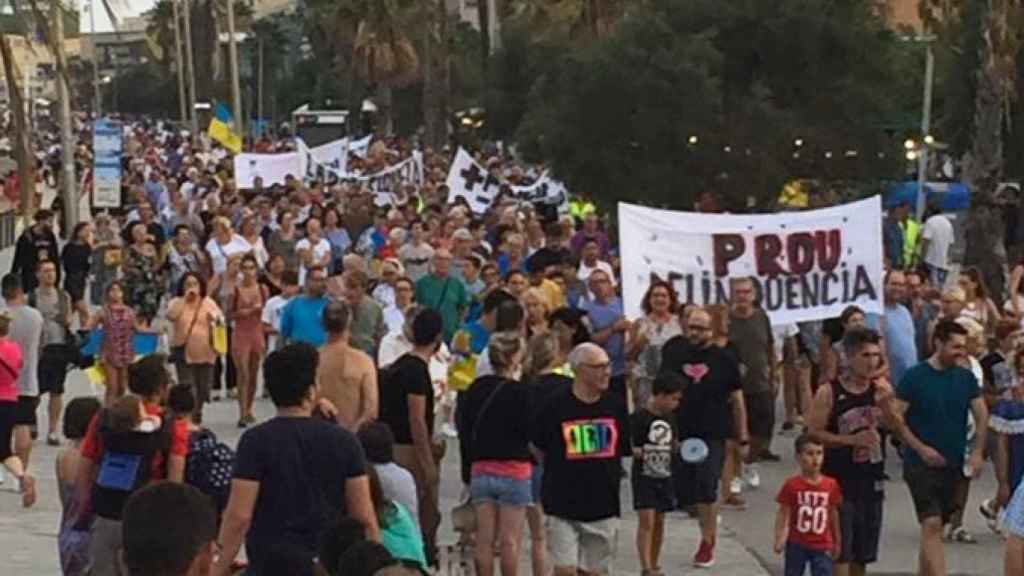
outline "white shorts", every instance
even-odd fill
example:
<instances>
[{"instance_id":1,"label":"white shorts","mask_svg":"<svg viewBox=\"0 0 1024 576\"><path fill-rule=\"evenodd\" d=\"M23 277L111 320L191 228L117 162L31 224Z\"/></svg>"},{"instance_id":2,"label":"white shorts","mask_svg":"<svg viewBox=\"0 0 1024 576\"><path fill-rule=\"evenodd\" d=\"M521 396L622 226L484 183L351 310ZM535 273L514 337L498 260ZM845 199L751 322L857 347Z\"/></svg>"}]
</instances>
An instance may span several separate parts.
<instances>
[{"instance_id":1,"label":"white shorts","mask_svg":"<svg viewBox=\"0 0 1024 576\"><path fill-rule=\"evenodd\" d=\"M575 567L592 574L609 575L613 574L613 564L615 557L618 533L619 519L615 517L592 522L579 522L552 516L545 516L545 528L549 560L555 567Z\"/></svg>"}]
</instances>

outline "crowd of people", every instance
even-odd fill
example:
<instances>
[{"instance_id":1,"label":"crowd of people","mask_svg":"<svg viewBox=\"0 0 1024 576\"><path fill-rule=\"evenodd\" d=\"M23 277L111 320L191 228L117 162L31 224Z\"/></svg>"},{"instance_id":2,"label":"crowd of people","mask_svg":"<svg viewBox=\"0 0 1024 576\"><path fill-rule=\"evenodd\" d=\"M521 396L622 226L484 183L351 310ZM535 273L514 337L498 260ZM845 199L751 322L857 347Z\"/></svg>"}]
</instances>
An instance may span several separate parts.
<instances>
[{"instance_id":1,"label":"crowd of people","mask_svg":"<svg viewBox=\"0 0 1024 576\"><path fill-rule=\"evenodd\" d=\"M789 575L861 574L879 557L887 458L899 458L920 524L920 574L945 575L943 541L975 542L963 521L972 479L990 458L1000 484L980 508L993 529L1005 533L1007 574L1024 574L1024 389L1020 310L1016 297L1000 309L988 296L982 275L971 267L953 275L948 255L953 229L939 212L912 230L902 206L886 222L885 314L849 307L838 319L773 326L750 278L733 278L729 304L682 303L673 284L654 279L642 299L643 317L626 318L619 289L617 242L593 204L578 195L566 206L526 203L504 193L481 215L463 201L448 202L446 153L425 150L423 182L389 182L388 203L366 182L289 180L242 191L234 185L230 154L198 148L155 123L127 127L123 209L106 211L56 237L53 212L40 209L18 240L12 268L0 283L0 458L28 507L40 496L30 467L40 396L47 396L45 442L62 447L56 463L62 514L58 549L64 574L405 574L428 573L439 564L441 462L448 447L456 449L464 495L457 526L473 550L476 574L516 575L525 541L533 575L612 574L622 510L619 487L627 481L637 515L636 550L643 576L678 572L660 563L667 514L680 509L698 518L701 538L691 564L705 569L715 564L719 507L743 509L745 492L762 487L759 466L780 461L777 436L794 430L799 472L780 487L774 543ZM245 429L236 449L221 443L203 424L208 401L230 397L237 403L237 427ZM371 172L408 158L413 149L400 140L380 140L350 162ZM62 400L69 369L89 366L102 372L102 396ZM494 149L478 157L502 182L525 183L535 173ZM252 406L268 396L277 414L259 423ZM140 352L139 335L166 339L161 352ZM1010 282L1016 294L1024 266L1018 266ZM94 355L81 352L89 339L99 340ZM287 147L264 139L263 150Z\"/></svg>"}]
</instances>

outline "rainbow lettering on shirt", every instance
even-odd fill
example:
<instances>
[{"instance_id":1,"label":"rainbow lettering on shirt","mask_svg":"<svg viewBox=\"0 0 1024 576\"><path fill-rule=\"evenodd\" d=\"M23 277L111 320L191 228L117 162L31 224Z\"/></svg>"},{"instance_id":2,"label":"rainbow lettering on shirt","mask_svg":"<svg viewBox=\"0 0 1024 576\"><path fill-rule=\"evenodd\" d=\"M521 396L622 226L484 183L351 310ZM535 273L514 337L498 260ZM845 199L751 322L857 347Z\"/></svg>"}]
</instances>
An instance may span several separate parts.
<instances>
[{"instance_id":1,"label":"rainbow lettering on shirt","mask_svg":"<svg viewBox=\"0 0 1024 576\"><path fill-rule=\"evenodd\" d=\"M567 421L562 423L562 431L566 449L566 460L603 459L616 457L616 451L620 432L616 420L612 418L596 418L594 419Z\"/></svg>"}]
</instances>

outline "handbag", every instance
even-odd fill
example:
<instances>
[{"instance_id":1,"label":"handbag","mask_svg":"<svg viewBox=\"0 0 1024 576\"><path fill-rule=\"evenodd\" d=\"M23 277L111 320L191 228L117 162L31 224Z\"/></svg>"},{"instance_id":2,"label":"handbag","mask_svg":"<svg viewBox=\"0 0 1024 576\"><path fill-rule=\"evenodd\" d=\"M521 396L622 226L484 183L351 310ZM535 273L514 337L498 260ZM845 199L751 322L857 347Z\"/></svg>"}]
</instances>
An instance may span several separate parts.
<instances>
[{"instance_id":1,"label":"handbag","mask_svg":"<svg viewBox=\"0 0 1024 576\"><path fill-rule=\"evenodd\" d=\"M169 355L169 360L174 363L186 363L185 348L197 321L202 306L202 302L200 302L188 329L183 344L171 347Z\"/></svg>"}]
</instances>

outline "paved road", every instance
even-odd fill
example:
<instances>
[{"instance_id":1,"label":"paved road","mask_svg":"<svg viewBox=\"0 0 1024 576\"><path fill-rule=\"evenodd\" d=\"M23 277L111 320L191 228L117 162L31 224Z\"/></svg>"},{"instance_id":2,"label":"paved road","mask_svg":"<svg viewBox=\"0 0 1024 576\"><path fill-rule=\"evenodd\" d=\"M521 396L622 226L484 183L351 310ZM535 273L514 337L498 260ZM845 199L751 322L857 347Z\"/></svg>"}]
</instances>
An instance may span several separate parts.
<instances>
[{"instance_id":1,"label":"paved road","mask_svg":"<svg viewBox=\"0 0 1024 576\"><path fill-rule=\"evenodd\" d=\"M796 470L792 444L795 436L791 433L778 437L773 446L775 451L785 456L781 463L760 466L761 489L744 493L749 508L744 511L723 511L724 522L735 530L739 540L753 552L773 574L781 574L781 560L773 554L771 537L776 507L774 500L778 489L786 478ZM874 575L916 575L917 561L918 529L910 496L905 484L901 479L901 467L898 459L890 449L886 469L893 480L886 483L886 499L879 562L868 571ZM978 539L976 544L946 544L946 556L950 574L988 576L1002 574L1002 540L988 529L977 511L980 500L994 495L996 486L991 466L987 464L983 476L972 483L965 524Z\"/></svg>"},{"instance_id":2,"label":"paved road","mask_svg":"<svg viewBox=\"0 0 1024 576\"><path fill-rule=\"evenodd\" d=\"M31 470L39 478L40 502L31 510L21 510L19 497L13 492L10 479L0 488L0 555L1 573L7 576L47 576L59 574L56 541L60 512L53 465L58 450L38 441L31 459ZM669 519L663 563L668 575L691 571L688 562L696 548L699 533L695 521L673 514ZM709 573L751 576L759 576L767 574L750 553L727 530L720 543L716 568ZM455 443L450 443L442 475L442 508L445 516L442 528L441 543L454 543L456 539L452 534L449 511L457 503L460 491ZM237 412L234 402L222 401L208 406L204 421L223 439L233 446L241 432L235 427ZM634 543L636 516L629 510L623 520L619 546L618 574L640 574ZM90 394L91 388L80 371L69 377L69 394L74 395ZM272 416L272 406L264 399L256 403L255 413L261 421ZM528 575L527 560L528 550L524 549L522 556L523 573ZM624 482L623 503L628 507L630 499Z\"/></svg>"}]
</instances>

